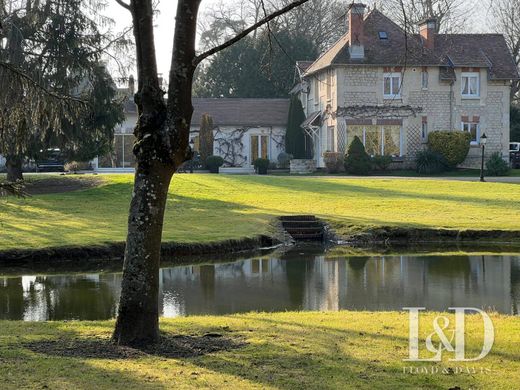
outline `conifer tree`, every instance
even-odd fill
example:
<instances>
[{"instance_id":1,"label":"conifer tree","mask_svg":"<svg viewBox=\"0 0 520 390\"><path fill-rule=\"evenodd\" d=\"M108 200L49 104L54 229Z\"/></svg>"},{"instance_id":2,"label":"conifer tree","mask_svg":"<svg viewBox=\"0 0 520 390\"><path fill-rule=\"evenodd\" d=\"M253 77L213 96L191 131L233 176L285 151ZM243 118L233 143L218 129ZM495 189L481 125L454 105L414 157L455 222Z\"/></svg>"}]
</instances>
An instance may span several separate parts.
<instances>
[{"instance_id":1,"label":"conifer tree","mask_svg":"<svg viewBox=\"0 0 520 390\"><path fill-rule=\"evenodd\" d=\"M208 114L203 114L201 121L199 137L200 146L199 150L201 162L205 162L207 158L213 154L213 146L214 142L213 129L213 121L212 117Z\"/></svg>"},{"instance_id":2,"label":"conifer tree","mask_svg":"<svg viewBox=\"0 0 520 390\"><path fill-rule=\"evenodd\" d=\"M301 125L306 119L302 104L297 95L294 95L291 99L287 127L285 142L286 146L286 152L292 155L296 159L304 159L309 157L306 148L306 135Z\"/></svg>"},{"instance_id":3,"label":"conifer tree","mask_svg":"<svg viewBox=\"0 0 520 390\"><path fill-rule=\"evenodd\" d=\"M345 159L345 168L347 172L356 175L366 175L370 173L371 167L371 160L370 156L366 153L365 148L359 137L355 136L353 140L348 149L347 155Z\"/></svg>"}]
</instances>

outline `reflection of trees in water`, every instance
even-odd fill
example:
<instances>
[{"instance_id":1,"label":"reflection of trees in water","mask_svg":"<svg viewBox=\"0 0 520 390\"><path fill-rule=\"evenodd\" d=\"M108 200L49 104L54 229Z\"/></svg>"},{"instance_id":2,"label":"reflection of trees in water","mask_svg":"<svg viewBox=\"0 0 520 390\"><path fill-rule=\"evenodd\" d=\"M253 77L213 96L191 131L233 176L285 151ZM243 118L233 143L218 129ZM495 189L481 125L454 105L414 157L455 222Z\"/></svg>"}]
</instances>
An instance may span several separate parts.
<instances>
[{"instance_id":1,"label":"reflection of trees in water","mask_svg":"<svg viewBox=\"0 0 520 390\"><path fill-rule=\"evenodd\" d=\"M0 281L0 319L15 320L23 319L24 309L25 311L22 280L21 276L16 278L6 278Z\"/></svg>"},{"instance_id":2,"label":"reflection of trees in water","mask_svg":"<svg viewBox=\"0 0 520 390\"><path fill-rule=\"evenodd\" d=\"M511 262L511 284L512 306L512 313L516 315L520 314L520 258L513 258Z\"/></svg>"},{"instance_id":3,"label":"reflection of trees in water","mask_svg":"<svg viewBox=\"0 0 520 390\"><path fill-rule=\"evenodd\" d=\"M200 274L201 287L203 292L204 298L207 300L214 301L215 297L215 265L201 265L199 270Z\"/></svg>"},{"instance_id":4,"label":"reflection of trees in water","mask_svg":"<svg viewBox=\"0 0 520 390\"><path fill-rule=\"evenodd\" d=\"M350 268L354 271L359 271L357 272L364 270L365 267L367 263L370 259L369 257L350 257L352 258L348 258L348 263Z\"/></svg>"},{"instance_id":5,"label":"reflection of trees in water","mask_svg":"<svg viewBox=\"0 0 520 390\"><path fill-rule=\"evenodd\" d=\"M429 273L441 276L449 277L453 277L460 276L469 277L471 273L471 269L470 258L467 256L437 256L433 257L424 257L423 259L427 265Z\"/></svg>"},{"instance_id":6,"label":"reflection of trees in water","mask_svg":"<svg viewBox=\"0 0 520 390\"><path fill-rule=\"evenodd\" d=\"M8 319L56 320L67 319L90 320L113 318L115 315L121 275L115 274L108 275L56 276L44 276L17 278L19 287L14 286L8 291L11 309L8 315ZM13 291L16 287L17 291Z\"/></svg>"},{"instance_id":7,"label":"reflection of trees in water","mask_svg":"<svg viewBox=\"0 0 520 390\"><path fill-rule=\"evenodd\" d=\"M285 268L289 299L292 307L297 307L302 308L304 299L308 268L308 260L303 259L301 260L287 260L285 264Z\"/></svg>"},{"instance_id":8,"label":"reflection of trees in water","mask_svg":"<svg viewBox=\"0 0 520 390\"><path fill-rule=\"evenodd\" d=\"M295 248L295 250L285 252L280 258L280 259L284 261L288 292L291 305L291 307L303 308L303 305L308 278L311 274L313 269L312 264L314 261L316 256L314 251L308 251L302 252L302 248ZM321 247L318 252L322 252Z\"/></svg>"}]
</instances>

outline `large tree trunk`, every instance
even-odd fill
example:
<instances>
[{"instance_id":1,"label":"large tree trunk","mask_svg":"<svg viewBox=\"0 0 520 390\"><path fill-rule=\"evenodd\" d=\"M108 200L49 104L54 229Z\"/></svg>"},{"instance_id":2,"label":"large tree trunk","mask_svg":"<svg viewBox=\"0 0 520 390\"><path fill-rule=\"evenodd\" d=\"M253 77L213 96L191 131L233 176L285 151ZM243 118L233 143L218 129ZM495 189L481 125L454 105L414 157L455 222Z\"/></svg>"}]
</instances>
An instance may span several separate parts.
<instances>
[{"instance_id":1,"label":"large tree trunk","mask_svg":"<svg viewBox=\"0 0 520 390\"><path fill-rule=\"evenodd\" d=\"M23 179L22 163L22 159L17 157L10 156L6 156L7 181L10 182L15 182Z\"/></svg>"},{"instance_id":2,"label":"large tree trunk","mask_svg":"<svg viewBox=\"0 0 520 390\"><path fill-rule=\"evenodd\" d=\"M135 98L140 118L135 130L136 140L134 147L137 163L133 195L130 208L123 274L122 288L117 320L113 338L118 344L136 346L149 344L158 341L159 293L159 274L161 239L166 201L171 178L177 167L192 156L188 141L192 111L191 96L191 83L195 67L192 62L195 55L196 17L200 0L179 0L177 14L183 17L177 17L170 83L170 91L168 112L158 80L153 33L153 12L150 0L133 0L131 4L136 42L139 88Z\"/></svg>"},{"instance_id":3,"label":"large tree trunk","mask_svg":"<svg viewBox=\"0 0 520 390\"><path fill-rule=\"evenodd\" d=\"M143 345L156 342L158 338L159 296L159 279L160 249L164 214L168 190L173 171L168 167L158 164L144 168L137 166L128 224L128 232L124 266L121 296L117 321L113 338L120 345Z\"/></svg>"},{"instance_id":4,"label":"large tree trunk","mask_svg":"<svg viewBox=\"0 0 520 390\"><path fill-rule=\"evenodd\" d=\"M137 163L133 195L130 210L121 295L118 316L113 338L119 345L145 345L158 340L158 303L160 252L163 220L169 183L174 172L182 163L193 157L189 144L189 133L193 110L192 103L192 81L196 66L205 58L231 45L270 20L310 0L298 0L270 15L227 42L198 56L195 52L195 46L198 8L201 0L178 0L171 67L169 77L168 101L166 105L158 80L153 31L153 12L151 0L131 0L129 6L121 0L115 0L132 12L135 39L139 89L135 97L139 115L138 123L134 132L136 139L134 147Z\"/></svg>"}]
</instances>

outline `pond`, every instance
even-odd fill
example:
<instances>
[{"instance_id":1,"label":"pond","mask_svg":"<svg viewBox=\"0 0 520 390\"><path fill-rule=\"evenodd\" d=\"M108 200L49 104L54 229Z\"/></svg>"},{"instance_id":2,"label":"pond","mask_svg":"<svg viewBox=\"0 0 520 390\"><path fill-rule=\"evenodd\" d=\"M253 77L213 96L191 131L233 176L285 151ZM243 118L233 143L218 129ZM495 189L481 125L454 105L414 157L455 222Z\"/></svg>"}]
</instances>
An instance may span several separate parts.
<instances>
[{"instance_id":1,"label":"pond","mask_svg":"<svg viewBox=\"0 0 520 390\"><path fill-rule=\"evenodd\" d=\"M518 314L520 309L520 255L400 255L361 257L349 257L317 250L297 249L286 253L272 253L262 256L215 263L208 262L192 265L168 266L160 270L160 307L162 315L166 317L205 314L227 314L252 311L318 310L333 311L344 309L377 311L400 310L404 307L425 307L429 310L444 311L453 306L460 306L490 309L507 314ZM122 274L118 272L7 275L0 270L0 319L35 321L52 320L99 320L115 318Z\"/></svg>"}]
</instances>

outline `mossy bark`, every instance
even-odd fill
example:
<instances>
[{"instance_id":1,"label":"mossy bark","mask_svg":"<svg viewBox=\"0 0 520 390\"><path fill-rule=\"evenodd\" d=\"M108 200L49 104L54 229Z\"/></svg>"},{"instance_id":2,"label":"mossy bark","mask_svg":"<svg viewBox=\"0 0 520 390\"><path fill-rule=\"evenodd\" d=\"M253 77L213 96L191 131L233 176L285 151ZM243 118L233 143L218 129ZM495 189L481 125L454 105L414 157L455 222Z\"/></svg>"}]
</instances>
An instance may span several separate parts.
<instances>
[{"instance_id":1,"label":"mossy bark","mask_svg":"<svg viewBox=\"0 0 520 390\"><path fill-rule=\"evenodd\" d=\"M196 26L196 18L200 1L179 0L178 7L176 24L167 107L158 77L154 43L152 2L148 0L133 0L129 7L132 14L137 55L138 81L139 85L135 100L138 109L139 117L134 133L136 140L134 147L137 162L134 185L129 214L121 296L113 339L120 345L140 346L157 342L159 335L158 321L159 315L159 271L163 222L169 185L173 174L180 165L192 157L189 141L189 128L193 111L191 89L194 69Z\"/></svg>"},{"instance_id":2,"label":"mossy bark","mask_svg":"<svg viewBox=\"0 0 520 390\"><path fill-rule=\"evenodd\" d=\"M128 232L123 271L122 290L114 338L118 344L127 345L140 345L154 343L158 338L158 328L159 306L158 307L160 250L165 207L169 185L172 176L170 169L157 166L147 170L138 167L136 172L133 197L131 203L128 224Z\"/></svg>"}]
</instances>

